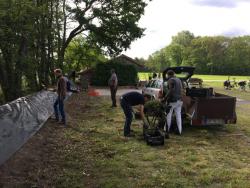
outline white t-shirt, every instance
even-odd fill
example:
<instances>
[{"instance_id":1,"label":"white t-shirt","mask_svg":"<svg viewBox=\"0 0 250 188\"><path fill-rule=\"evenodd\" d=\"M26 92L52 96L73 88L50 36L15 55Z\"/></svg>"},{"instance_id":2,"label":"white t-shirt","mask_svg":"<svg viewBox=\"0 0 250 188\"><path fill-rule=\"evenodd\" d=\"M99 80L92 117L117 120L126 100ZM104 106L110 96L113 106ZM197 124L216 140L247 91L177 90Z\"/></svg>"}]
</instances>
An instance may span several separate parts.
<instances>
[{"instance_id":1,"label":"white t-shirt","mask_svg":"<svg viewBox=\"0 0 250 188\"><path fill-rule=\"evenodd\" d=\"M112 73L112 74L109 80L109 86L115 86L115 88L118 84L118 81L116 73ZM113 83L114 83L114 84L113 85Z\"/></svg>"}]
</instances>

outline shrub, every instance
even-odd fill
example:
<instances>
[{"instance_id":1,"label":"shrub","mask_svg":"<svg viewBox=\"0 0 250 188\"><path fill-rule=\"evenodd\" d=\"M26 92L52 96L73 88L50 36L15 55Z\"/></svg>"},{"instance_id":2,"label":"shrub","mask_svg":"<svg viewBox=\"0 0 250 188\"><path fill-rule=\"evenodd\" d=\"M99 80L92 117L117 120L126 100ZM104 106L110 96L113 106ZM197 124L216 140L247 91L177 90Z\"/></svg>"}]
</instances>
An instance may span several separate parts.
<instances>
[{"instance_id":1,"label":"shrub","mask_svg":"<svg viewBox=\"0 0 250 188\"><path fill-rule=\"evenodd\" d=\"M110 71L112 70L110 69L115 69L118 78L118 82L119 86L125 86L132 85L136 85L138 80L137 75L137 71L135 66L130 64L125 64L121 62L120 62L110 61L112 62L104 63L100 63L96 65L96 66L92 80L92 84L98 86L106 86L108 85L108 81L111 75Z\"/></svg>"},{"instance_id":2,"label":"shrub","mask_svg":"<svg viewBox=\"0 0 250 188\"><path fill-rule=\"evenodd\" d=\"M144 111L145 115L151 116L155 116L160 117L164 116L164 110L165 112L164 106L165 105L161 102L157 100L151 100L147 102L146 102L144 106Z\"/></svg>"}]
</instances>

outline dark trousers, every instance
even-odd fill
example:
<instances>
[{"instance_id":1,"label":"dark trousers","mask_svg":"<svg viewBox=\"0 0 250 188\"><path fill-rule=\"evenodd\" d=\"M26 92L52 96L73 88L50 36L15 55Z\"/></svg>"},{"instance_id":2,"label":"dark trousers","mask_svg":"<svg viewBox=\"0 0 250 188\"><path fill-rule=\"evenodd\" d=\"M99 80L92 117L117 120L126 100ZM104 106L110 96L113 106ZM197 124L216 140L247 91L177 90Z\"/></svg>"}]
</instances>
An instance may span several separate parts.
<instances>
[{"instance_id":1,"label":"dark trousers","mask_svg":"<svg viewBox=\"0 0 250 188\"><path fill-rule=\"evenodd\" d=\"M60 114L62 118L62 122L65 122L65 118L64 105L64 98L60 99L62 98L58 97L57 98L54 104L54 111L56 119L59 120L59 113L60 111ZM59 108L59 112L58 111L58 106Z\"/></svg>"},{"instance_id":2,"label":"dark trousers","mask_svg":"<svg viewBox=\"0 0 250 188\"><path fill-rule=\"evenodd\" d=\"M120 103L123 110L126 118L124 128L124 136L126 136L130 134L130 128L132 121L133 116L132 113L132 109L131 105L127 103L124 99L121 99Z\"/></svg>"},{"instance_id":3,"label":"dark trousers","mask_svg":"<svg viewBox=\"0 0 250 188\"><path fill-rule=\"evenodd\" d=\"M116 97L117 87L110 86L111 98L112 102L112 106L114 107L118 106L116 104Z\"/></svg>"}]
</instances>

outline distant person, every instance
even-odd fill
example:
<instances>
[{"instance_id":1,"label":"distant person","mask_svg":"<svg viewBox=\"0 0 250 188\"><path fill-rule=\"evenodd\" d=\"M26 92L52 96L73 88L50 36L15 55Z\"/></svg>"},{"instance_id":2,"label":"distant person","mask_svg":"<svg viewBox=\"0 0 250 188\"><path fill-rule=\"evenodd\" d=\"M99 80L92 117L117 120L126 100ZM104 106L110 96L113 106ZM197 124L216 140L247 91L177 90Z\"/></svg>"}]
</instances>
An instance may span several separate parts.
<instances>
[{"instance_id":1,"label":"distant person","mask_svg":"<svg viewBox=\"0 0 250 188\"><path fill-rule=\"evenodd\" d=\"M182 101L182 91L183 89L181 80L175 76L175 72L171 70L170 69L167 73L168 77L167 87L167 93L165 97L165 101L166 100L168 105L171 107L168 114L167 115L167 123L168 127L165 127L166 132L169 132L171 126L172 118L172 114L174 110L175 112L176 120L178 129L178 133L181 134L182 132L182 126L181 111L183 102Z\"/></svg>"},{"instance_id":2,"label":"distant person","mask_svg":"<svg viewBox=\"0 0 250 188\"><path fill-rule=\"evenodd\" d=\"M228 90L229 89L231 89L231 84L229 78L227 79L229 80L224 81L223 86L224 84L224 88Z\"/></svg>"},{"instance_id":3,"label":"distant person","mask_svg":"<svg viewBox=\"0 0 250 188\"><path fill-rule=\"evenodd\" d=\"M159 98L162 99L164 99L166 96L168 92L168 82L166 81L164 82L163 82L160 88L159 94Z\"/></svg>"},{"instance_id":4,"label":"distant person","mask_svg":"<svg viewBox=\"0 0 250 188\"><path fill-rule=\"evenodd\" d=\"M152 79L151 75L150 77L149 75L149 80L146 81L145 86L146 87L148 87L150 82Z\"/></svg>"},{"instance_id":5,"label":"distant person","mask_svg":"<svg viewBox=\"0 0 250 188\"><path fill-rule=\"evenodd\" d=\"M89 82L87 78L82 75L81 74L80 79L81 86L84 91L88 91L89 86Z\"/></svg>"},{"instance_id":6,"label":"distant person","mask_svg":"<svg viewBox=\"0 0 250 188\"><path fill-rule=\"evenodd\" d=\"M231 89L232 85L231 87L230 76L228 76L228 78L225 82L224 80L223 86L224 84L224 88L228 90L229 89Z\"/></svg>"},{"instance_id":7,"label":"distant person","mask_svg":"<svg viewBox=\"0 0 250 188\"><path fill-rule=\"evenodd\" d=\"M239 81L238 84L240 88L241 91L245 91L246 87L246 83L247 85L246 81Z\"/></svg>"},{"instance_id":8,"label":"distant person","mask_svg":"<svg viewBox=\"0 0 250 188\"><path fill-rule=\"evenodd\" d=\"M117 107L116 100L116 94L118 86L118 79L114 69L111 69L111 76L108 82L110 89L111 94L112 106L110 107Z\"/></svg>"},{"instance_id":9,"label":"distant person","mask_svg":"<svg viewBox=\"0 0 250 188\"><path fill-rule=\"evenodd\" d=\"M157 79L157 73L154 72L153 74L153 78L151 79Z\"/></svg>"},{"instance_id":10,"label":"distant person","mask_svg":"<svg viewBox=\"0 0 250 188\"><path fill-rule=\"evenodd\" d=\"M158 79L162 78L161 77L161 73L158 73Z\"/></svg>"},{"instance_id":11,"label":"distant person","mask_svg":"<svg viewBox=\"0 0 250 188\"><path fill-rule=\"evenodd\" d=\"M54 73L57 78L57 87L56 91L58 96L54 104L54 110L56 121L60 123L65 125L66 127L66 122L64 108L64 101L66 97L67 91L67 79L63 76L62 71L61 69L56 69L55 68ZM61 121L59 121L59 115L59 114L60 111L61 119ZM59 111L59 112L57 111L59 107Z\"/></svg>"},{"instance_id":12,"label":"distant person","mask_svg":"<svg viewBox=\"0 0 250 188\"><path fill-rule=\"evenodd\" d=\"M126 118L124 128L124 135L125 137L129 137L134 136L129 132L131 132L131 128L130 127L132 122L133 114L132 106L136 106L139 105L140 113L141 117L145 124L147 124L145 120L144 111L144 105L149 99L150 101L150 96L144 95L138 92L129 92L121 96L120 101L121 108L123 109L124 113Z\"/></svg>"}]
</instances>

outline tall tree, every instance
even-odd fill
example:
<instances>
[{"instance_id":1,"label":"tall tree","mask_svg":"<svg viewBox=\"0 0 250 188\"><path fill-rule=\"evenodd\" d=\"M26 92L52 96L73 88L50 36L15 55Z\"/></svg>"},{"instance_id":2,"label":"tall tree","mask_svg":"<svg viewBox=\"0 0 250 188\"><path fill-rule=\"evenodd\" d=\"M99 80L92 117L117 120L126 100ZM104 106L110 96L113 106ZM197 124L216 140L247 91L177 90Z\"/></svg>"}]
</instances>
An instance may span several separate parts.
<instances>
[{"instance_id":1,"label":"tall tree","mask_svg":"<svg viewBox=\"0 0 250 188\"><path fill-rule=\"evenodd\" d=\"M68 70L74 70L79 71L83 69L88 68L95 66L98 62L104 62L106 58L105 57L102 53L102 50L96 46L92 46L88 44L84 37L80 36L75 38L74 38L69 45L66 51L65 56L65 60L66 64L65 68Z\"/></svg>"},{"instance_id":2,"label":"tall tree","mask_svg":"<svg viewBox=\"0 0 250 188\"><path fill-rule=\"evenodd\" d=\"M182 45L178 44L173 44L169 45L166 49L167 53L167 59L170 61L170 65L173 66L180 66L182 63L183 59L184 47Z\"/></svg>"},{"instance_id":3,"label":"tall tree","mask_svg":"<svg viewBox=\"0 0 250 188\"><path fill-rule=\"evenodd\" d=\"M0 2L0 41L1 39L0 48L0 84L1 84L5 100L9 101L22 95L22 78L27 58L29 41L28 39L32 31L31 26L34 20L29 18L30 12L33 11L31 2L23 0L17 1L12 0L8 1L4 0Z\"/></svg>"},{"instance_id":4,"label":"tall tree","mask_svg":"<svg viewBox=\"0 0 250 188\"><path fill-rule=\"evenodd\" d=\"M84 33L86 39L89 43L93 44L97 44L100 48L104 48L108 55L114 55L120 53L123 49L127 49L130 45L132 41L142 36L144 30L138 26L138 22L144 12L145 7L150 0L80 0L69 1L63 0L62 6L64 19L63 24L63 31L60 36L61 38L61 43L58 54L59 65L62 65L66 49L74 37L81 33ZM70 30L70 32L67 36L66 32L68 29L65 25L70 25L71 27L74 25L67 24L72 21L78 24Z\"/></svg>"},{"instance_id":5,"label":"tall tree","mask_svg":"<svg viewBox=\"0 0 250 188\"><path fill-rule=\"evenodd\" d=\"M191 43L194 38L195 38L194 35L194 34L189 31L180 31L182 32L178 32L177 35L172 37L172 44L176 44L180 45L184 47L188 47Z\"/></svg>"},{"instance_id":6,"label":"tall tree","mask_svg":"<svg viewBox=\"0 0 250 188\"><path fill-rule=\"evenodd\" d=\"M156 68L161 66L161 62L169 62L168 66L178 66L182 65L187 66L192 66L196 67L196 73L207 74L242 75L242 74L246 75L250 74L250 36L236 37L232 38L221 36L215 36L211 37L207 36L203 37L196 37L191 33L187 31L183 31L172 37L172 41L169 45L162 49L154 53L149 57L147 61L148 65L152 66ZM165 50L163 58L164 60L159 61L159 53Z\"/></svg>"},{"instance_id":7,"label":"tall tree","mask_svg":"<svg viewBox=\"0 0 250 188\"><path fill-rule=\"evenodd\" d=\"M177 35L172 37L172 41L170 45L166 47L167 53L167 57L171 63L171 66L175 66L186 65L189 63L186 60L188 55L188 51L193 39L195 38L193 34L191 32L187 31L182 31L178 33L177 34Z\"/></svg>"},{"instance_id":8,"label":"tall tree","mask_svg":"<svg viewBox=\"0 0 250 188\"><path fill-rule=\"evenodd\" d=\"M24 90L30 89L30 91L37 90L43 83L48 84L54 81L52 70L58 66L63 69L71 66L66 64L64 60L66 50L70 43L77 35L81 34L84 38L84 46L79 46L85 56L80 56L80 51L77 52L77 57L81 59L83 57L89 61L78 61L82 67L85 62L87 67L98 58L104 58L100 53L100 49L104 50L108 55L114 55L129 47L130 43L134 40L142 36L144 30L138 26L138 21L144 12L144 8L150 0L54 0L0 0L0 7L0 84L7 102L22 95Z\"/></svg>"}]
</instances>

